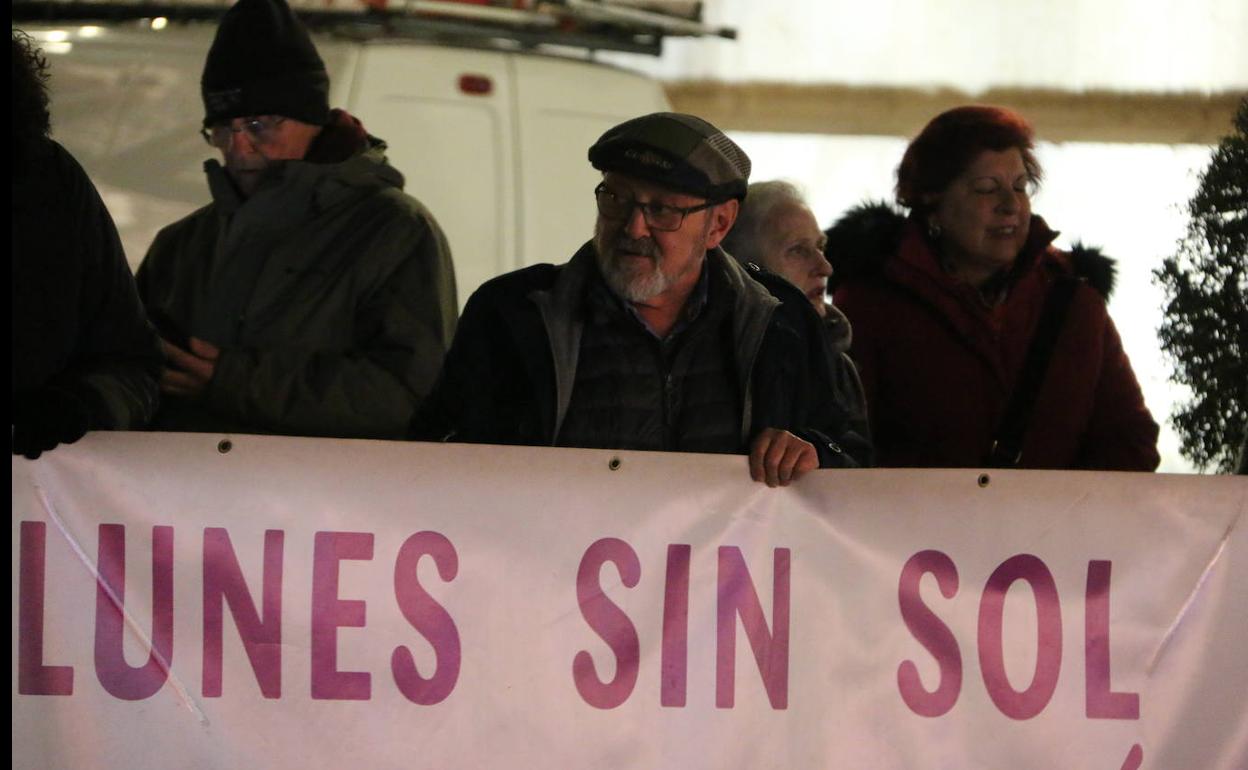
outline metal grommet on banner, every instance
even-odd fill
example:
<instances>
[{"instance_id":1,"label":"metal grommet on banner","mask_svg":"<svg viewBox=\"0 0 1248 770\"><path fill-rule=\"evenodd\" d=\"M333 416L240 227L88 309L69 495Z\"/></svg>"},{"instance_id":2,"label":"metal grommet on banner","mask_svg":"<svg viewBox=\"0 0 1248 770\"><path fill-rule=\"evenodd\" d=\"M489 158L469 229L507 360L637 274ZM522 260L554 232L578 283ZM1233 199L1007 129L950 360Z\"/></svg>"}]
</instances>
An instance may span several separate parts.
<instances>
[{"instance_id":1,"label":"metal grommet on banner","mask_svg":"<svg viewBox=\"0 0 1248 770\"><path fill-rule=\"evenodd\" d=\"M978 476L977 483L981 488L986 487L990 484L990 477L988 473L984 473Z\"/></svg>"},{"instance_id":2,"label":"metal grommet on banner","mask_svg":"<svg viewBox=\"0 0 1248 770\"><path fill-rule=\"evenodd\" d=\"M223 439L218 443L217 448L218 452L223 453L221 454L228 453L232 448L232 441L228 439Z\"/></svg>"},{"instance_id":3,"label":"metal grommet on banner","mask_svg":"<svg viewBox=\"0 0 1248 770\"><path fill-rule=\"evenodd\" d=\"M609 470L614 471L618 470L621 466L621 461L619 457L612 457L609 462L608 465Z\"/></svg>"}]
</instances>

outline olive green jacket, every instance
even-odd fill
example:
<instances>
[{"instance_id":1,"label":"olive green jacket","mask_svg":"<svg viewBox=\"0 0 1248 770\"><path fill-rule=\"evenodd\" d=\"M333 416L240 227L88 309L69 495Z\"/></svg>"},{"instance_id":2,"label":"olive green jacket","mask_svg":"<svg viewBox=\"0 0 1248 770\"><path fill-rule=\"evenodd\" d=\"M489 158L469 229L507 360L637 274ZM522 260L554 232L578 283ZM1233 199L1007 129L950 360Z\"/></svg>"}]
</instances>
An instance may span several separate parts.
<instances>
[{"instance_id":1,"label":"olive green jacket","mask_svg":"<svg viewBox=\"0 0 1248 770\"><path fill-rule=\"evenodd\" d=\"M266 433L316 436L402 438L417 406L431 389L453 335L457 317L455 278L448 245L433 216L416 200L402 192L403 176L384 161L385 144L373 139L368 150L339 163L321 164L293 160L275 168L251 197L243 201L216 160L204 164L214 202L159 232L136 276L142 301L166 338L180 345L191 335L223 348L205 397L195 402L166 396L154 425L163 430Z\"/></svg>"}]
</instances>

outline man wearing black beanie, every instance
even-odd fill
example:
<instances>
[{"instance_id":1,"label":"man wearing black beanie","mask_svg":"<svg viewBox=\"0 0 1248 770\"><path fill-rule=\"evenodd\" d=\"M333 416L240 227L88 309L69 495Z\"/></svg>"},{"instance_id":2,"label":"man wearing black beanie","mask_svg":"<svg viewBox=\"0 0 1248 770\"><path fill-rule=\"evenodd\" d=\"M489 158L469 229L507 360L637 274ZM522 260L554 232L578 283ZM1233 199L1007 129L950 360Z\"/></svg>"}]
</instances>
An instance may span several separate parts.
<instances>
[{"instance_id":1,"label":"man wearing black beanie","mask_svg":"<svg viewBox=\"0 0 1248 770\"><path fill-rule=\"evenodd\" d=\"M369 135L356 118L328 106L328 73L305 27L283 0L240 0L224 14L206 60L201 84L205 113L202 135L224 158L204 163L213 202L159 232L137 274L141 297L164 338L163 402L155 425L168 430L385 438L401 437L418 404L430 390L452 336L457 315L454 272L445 236L428 210L402 191L403 176L385 161L385 143Z\"/></svg>"}]
</instances>

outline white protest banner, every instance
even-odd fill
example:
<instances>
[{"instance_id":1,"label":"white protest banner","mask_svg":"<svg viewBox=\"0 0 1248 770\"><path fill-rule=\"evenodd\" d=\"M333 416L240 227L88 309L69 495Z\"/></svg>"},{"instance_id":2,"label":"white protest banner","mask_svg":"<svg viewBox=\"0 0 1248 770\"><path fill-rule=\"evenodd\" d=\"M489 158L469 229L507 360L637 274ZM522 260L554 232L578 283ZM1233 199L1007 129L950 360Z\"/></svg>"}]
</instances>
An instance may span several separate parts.
<instances>
[{"instance_id":1,"label":"white protest banner","mask_svg":"<svg viewBox=\"0 0 1248 770\"><path fill-rule=\"evenodd\" d=\"M34 461L13 459L13 766L20 768L1107 768L1243 770L1248 764L1248 478L981 471L819 471L782 490L752 483L743 457L258 437L97 433Z\"/></svg>"}]
</instances>

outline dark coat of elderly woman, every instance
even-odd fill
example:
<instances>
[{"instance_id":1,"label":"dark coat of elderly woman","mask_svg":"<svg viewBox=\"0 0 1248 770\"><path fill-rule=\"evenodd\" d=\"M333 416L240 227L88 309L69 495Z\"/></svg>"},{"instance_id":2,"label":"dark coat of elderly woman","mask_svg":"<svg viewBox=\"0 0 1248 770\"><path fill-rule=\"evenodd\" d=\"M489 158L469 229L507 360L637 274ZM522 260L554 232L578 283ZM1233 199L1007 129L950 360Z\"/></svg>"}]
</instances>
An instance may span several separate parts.
<instances>
[{"instance_id":1,"label":"dark coat of elderly woman","mask_svg":"<svg viewBox=\"0 0 1248 770\"><path fill-rule=\"evenodd\" d=\"M998 107L974 106L956 108L935 117L908 147L898 170L897 197L909 216L882 204L861 206L848 213L829 230L828 252L839 275L835 299L854 327L852 354L863 378L879 465L897 467L1009 467L1063 469L1155 470L1157 430L1105 303L1113 282L1114 263L1093 250L1077 248L1066 254L1051 245L1057 233L1030 210L1030 197L1042 174L1033 152L1032 129L1020 115ZM1038 376L1022 375L1049 296L1064 283L1069 300L1064 312L1055 313L1057 334ZM1037 388L1029 405L1010 407L1012 396L1030 380ZM1017 436L1007 457L993 446Z\"/></svg>"}]
</instances>

